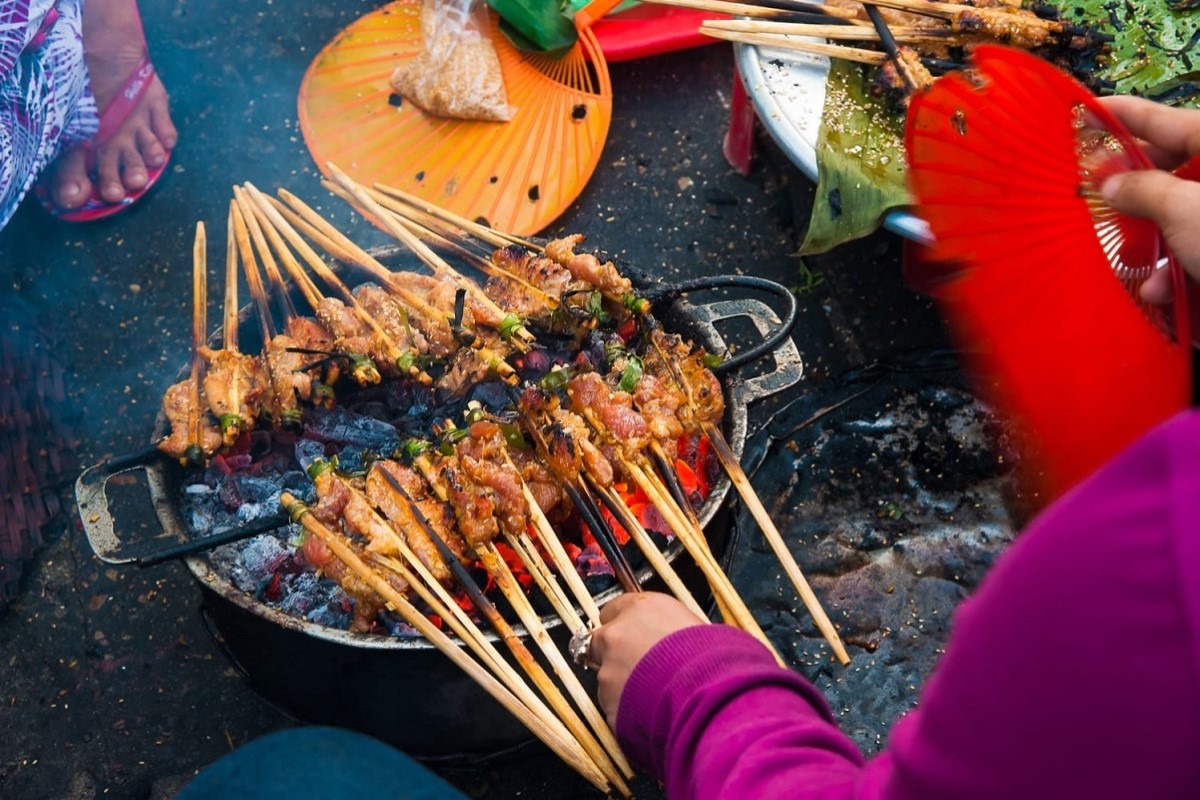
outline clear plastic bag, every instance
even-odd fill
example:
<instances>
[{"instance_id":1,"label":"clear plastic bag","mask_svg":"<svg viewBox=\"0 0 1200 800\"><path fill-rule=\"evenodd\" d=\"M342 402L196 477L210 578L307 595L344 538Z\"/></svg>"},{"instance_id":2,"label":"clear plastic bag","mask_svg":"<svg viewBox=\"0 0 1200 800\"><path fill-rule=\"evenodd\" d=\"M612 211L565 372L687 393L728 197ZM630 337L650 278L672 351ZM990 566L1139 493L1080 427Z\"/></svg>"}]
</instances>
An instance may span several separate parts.
<instances>
[{"instance_id":1,"label":"clear plastic bag","mask_svg":"<svg viewBox=\"0 0 1200 800\"><path fill-rule=\"evenodd\" d=\"M421 13L421 27L424 50L414 58L398 66L391 77L391 85L397 92L429 113L439 116L476 120L509 121L515 111L508 103L500 64L493 42L484 32L488 29L487 6L477 0L424 0Z\"/></svg>"}]
</instances>

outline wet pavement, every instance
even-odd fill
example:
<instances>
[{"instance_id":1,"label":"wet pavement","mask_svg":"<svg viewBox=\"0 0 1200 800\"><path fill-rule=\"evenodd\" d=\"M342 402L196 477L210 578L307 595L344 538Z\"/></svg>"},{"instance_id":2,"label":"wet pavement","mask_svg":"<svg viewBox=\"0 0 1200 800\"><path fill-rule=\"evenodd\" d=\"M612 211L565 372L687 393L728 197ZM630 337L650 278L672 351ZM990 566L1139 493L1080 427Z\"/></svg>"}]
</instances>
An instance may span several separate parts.
<instances>
[{"instance_id":1,"label":"wet pavement","mask_svg":"<svg viewBox=\"0 0 1200 800\"><path fill-rule=\"evenodd\" d=\"M578 201L548 231L587 232L590 242L645 270L673 277L739 272L765 276L797 288L801 318L794 336L808 368L802 384L751 415L756 426L777 419L754 439L758 485L852 646L851 672L833 667L810 625L794 608L746 521L740 519L734 578L779 644L831 697L860 745L876 749L896 715L912 704L945 636L947 617L1009 535L995 457L981 445L988 415L962 389L952 359L932 371L895 369L946 343L931 304L905 290L899 278L899 242L883 233L802 263L794 256L807 216L813 187L769 141L759 141L757 166L748 178L734 173L720 153L733 72L729 49L716 46L611 67L615 110L610 137L595 176ZM231 185L248 180L263 188L286 187L310 199L326 198L296 126L295 95L304 69L326 40L375 4L350 0L298 12L294 3L142 0L154 62L168 87L181 139L166 179L147 200L110 220L79 227L56 223L29 201L0 235L0 316L7 331L36 336L63 372L66 400L56 408L58 424L73 432L80 465L146 447L161 395L188 359L190 319L190 240L197 219L221 232ZM177 562L143 569L108 567L93 557L73 516L52 525L14 600L0 616L0 798L166 798L200 768L243 742L294 722L258 698L209 638L199 614L200 595L189 573ZM544 750L532 747L506 760L442 771L473 798L573 798L595 794ZM151 537L158 525L135 486L117 510L124 534ZM338 200L319 203L366 246L385 244L385 235L353 220ZM954 481L936 480L965 459L973 466ZM635 785L639 798L661 795L644 777ZM878 359L890 366L867 374L846 372ZM868 386L834 414L812 415ZM224 245L219 234L209 236L214 253ZM885 605L871 618L860 609Z\"/></svg>"}]
</instances>

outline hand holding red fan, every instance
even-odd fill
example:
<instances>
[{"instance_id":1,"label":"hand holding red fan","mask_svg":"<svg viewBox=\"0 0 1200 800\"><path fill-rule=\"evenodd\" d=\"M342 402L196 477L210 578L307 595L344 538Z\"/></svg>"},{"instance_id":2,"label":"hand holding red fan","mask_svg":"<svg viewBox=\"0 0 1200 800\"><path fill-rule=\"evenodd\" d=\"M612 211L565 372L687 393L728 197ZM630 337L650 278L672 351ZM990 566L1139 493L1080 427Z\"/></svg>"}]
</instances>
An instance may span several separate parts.
<instances>
[{"instance_id":1,"label":"hand holding red fan","mask_svg":"<svg viewBox=\"0 0 1200 800\"><path fill-rule=\"evenodd\" d=\"M941 78L915 97L909 109L906 136L911 191L936 240L930 247L908 254L921 260L918 270L906 265L938 298L982 394L997 405L1018 434L1028 474L1043 503L1061 494L1151 427L1189 404L1191 393L1191 336L1184 275L1153 221L1118 213L1100 194L1105 180L1120 173L1154 169L1154 163L1117 117L1072 78L1038 58L1017 50L987 45L974 51L972 71ZM1158 271L1165 271L1174 288L1170 304L1146 302L1139 289Z\"/></svg>"}]
</instances>

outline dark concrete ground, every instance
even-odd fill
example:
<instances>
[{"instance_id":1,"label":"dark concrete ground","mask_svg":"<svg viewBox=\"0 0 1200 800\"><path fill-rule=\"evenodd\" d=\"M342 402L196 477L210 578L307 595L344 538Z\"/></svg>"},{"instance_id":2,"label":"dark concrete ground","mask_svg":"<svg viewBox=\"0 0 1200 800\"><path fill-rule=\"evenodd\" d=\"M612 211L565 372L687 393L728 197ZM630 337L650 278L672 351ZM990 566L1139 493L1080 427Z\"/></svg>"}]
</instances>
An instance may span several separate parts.
<instances>
[{"instance_id":1,"label":"dark concrete ground","mask_svg":"<svg viewBox=\"0 0 1200 800\"><path fill-rule=\"evenodd\" d=\"M300 78L317 50L347 23L374 7L372 2L305 3L142 0L148 38L182 135L168 176L150 198L112 220L79 227L56 223L29 201L0 236L0 319L11 328L39 332L64 370L68 399L59 412L76 437L79 462L86 465L146 446L159 400L188 357L191 234L197 219L221 232L231 185L248 179L261 187L285 186L309 197L324 196L296 125L295 97ZM106 567L92 556L75 520L68 520L35 561L17 598L0 615L0 798L164 798L205 764L254 737L293 723L258 699L209 639L199 618L199 592L181 564L142 569ZM944 343L932 306L905 290L898 277L899 244L884 233L807 261L805 277L794 252L803 230L813 187L770 142L760 140L758 166L748 178L733 173L720 152L733 73L731 53L716 46L612 67L615 113L610 139L592 183L550 231L576 231L642 269L684 276L746 271L800 287L801 315L795 338L808 366L807 379L784 399L798 401L779 419L808 433L803 418L855 383L834 378L855 365ZM739 584L797 665L827 689L863 747L876 748L893 718L912 702L945 634L945 617L978 576L942 568L936 585L925 579L940 557L939 540L921 534L946 528L966 490L957 483L897 494L898 475L914 463L940 475L964 426L977 425L982 414L965 395L938 400L953 419L910 414L923 401L920 387L896 386L856 401L818 443L784 429L773 446L760 435L766 465L756 478L804 564L814 564L817 587L835 597L834 615L852 637L853 671L838 671L784 595L772 567L754 566L762 548L743 530L734 572ZM473 798L590 796L588 788L545 752L533 749L516 759L447 774ZM856 471L820 478L822 451L832 440L862 444L888 426L908 437L837 455L840 465L890 449L897 460L860 480ZM909 626L853 616L855 597L869 606L889 590ZM826 542L813 532L824 508L859 516ZM158 525L149 509L134 506L121 524L128 535L152 535ZM1004 538L1004 517L989 511L961 521ZM359 223L352 231L366 245L385 243L384 235ZM638 797L659 797L658 788L644 778L637 783ZM929 640L919 659L906 655L904 642ZM987 484L993 464L984 456L978 475ZM333 198L322 205L349 219ZM210 237L214 253L224 245L218 232ZM919 547L895 550L903 539Z\"/></svg>"}]
</instances>

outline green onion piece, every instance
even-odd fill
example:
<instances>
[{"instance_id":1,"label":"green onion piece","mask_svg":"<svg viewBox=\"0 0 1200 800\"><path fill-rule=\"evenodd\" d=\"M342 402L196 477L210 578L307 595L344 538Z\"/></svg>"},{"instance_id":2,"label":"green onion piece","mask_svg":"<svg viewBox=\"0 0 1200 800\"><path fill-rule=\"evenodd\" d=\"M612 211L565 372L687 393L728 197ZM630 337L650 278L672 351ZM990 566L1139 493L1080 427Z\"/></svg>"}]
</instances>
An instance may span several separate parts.
<instances>
[{"instance_id":1,"label":"green onion piece","mask_svg":"<svg viewBox=\"0 0 1200 800\"><path fill-rule=\"evenodd\" d=\"M593 291L588 295L587 308L588 312L595 318L601 322L608 318L603 308L603 295L598 291Z\"/></svg>"},{"instance_id":2,"label":"green onion piece","mask_svg":"<svg viewBox=\"0 0 1200 800\"><path fill-rule=\"evenodd\" d=\"M508 445L516 449L524 450L528 450L532 449L518 425L510 423L500 423L498 426Z\"/></svg>"},{"instance_id":3,"label":"green onion piece","mask_svg":"<svg viewBox=\"0 0 1200 800\"><path fill-rule=\"evenodd\" d=\"M499 326L499 333L504 340L508 341L516 334L517 330L523 326L523 322L521 318L515 314L509 313L504 317Z\"/></svg>"},{"instance_id":4,"label":"green onion piece","mask_svg":"<svg viewBox=\"0 0 1200 800\"><path fill-rule=\"evenodd\" d=\"M643 366L641 360L635 356L631 355L622 373L619 385L620 390L628 393L634 390L638 382L643 377Z\"/></svg>"},{"instance_id":5,"label":"green onion piece","mask_svg":"<svg viewBox=\"0 0 1200 800\"><path fill-rule=\"evenodd\" d=\"M617 339L613 339L604 343L604 354L606 360L610 366L615 363L626 355L626 350L622 343Z\"/></svg>"},{"instance_id":6,"label":"green onion piece","mask_svg":"<svg viewBox=\"0 0 1200 800\"><path fill-rule=\"evenodd\" d=\"M315 482L317 477L329 471L334 468L334 462L327 459L317 459L310 464L307 470L308 477Z\"/></svg>"},{"instance_id":7,"label":"green onion piece","mask_svg":"<svg viewBox=\"0 0 1200 800\"><path fill-rule=\"evenodd\" d=\"M336 397L334 389L331 385L318 381L314 381L312 391L314 403L318 405L323 405L332 404Z\"/></svg>"},{"instance_id":8,"label":"green onion piece","mask_svg":"<svg viewBox=\"0 0 1200 800\"><path fill-rule=\"evenodd\" d=\"M406 457L410 459L415 458L423 453L432 446L428 441L412 438L407 440L403 446L403 451Z\"/></svg>"},{"instance_id":9,"label":"green onion piece","mask_svg":"<svg viewBox=\"0 0 1200 800\"><path fill-rule=\"evenodd\" d=\"M396 362L397 366L402 373L407 373L413 368L415 361L413 351L409 351L397 358Z\"/></svg>"},{"instance_id":10,"label":"green onion piece","mask_svg":"<svg viewBox=\"0 0 1200 800\"><path fill-rule=\"evenodd\" d=\"M622 305L627 309L636 314L647 314L650 310L650 304L648 300L638 297L631 293L622 297Z\"/></svg>"},{"instance_id":11,"label":"green onion piece","mask_svg":"<svg viewBox=\"0 0 1200 800\"><path fill-rule=\"evenodd\" d=\"M540 387L548 391L557 391L565 388L569 379L568 371L559 367L557 367L547 372L540 382Z\"/></svg>"},{"instance_id":12,"label":"green onion piece","mask_svg":"<svg viewBox=\"0 0 1200 800\"><path fill-rule=\"evenodd\" d=\"M722 364L725 358L717 354L705 352L701 357L701 360L704 365L710 369L716 368Z\"/></svg>"},{"instance_id":13,"label":"green onion piece","mask_svg":"<svg viewBox=\"0 0 1200 800\"><path fill-rule=\"evenodd\" d=\"M230 413L220 415L219 420L220 429L223 434L227 432L232 428L240 428L242 424L242 419L239 415Z\"/></svg>"}]
</instances>

